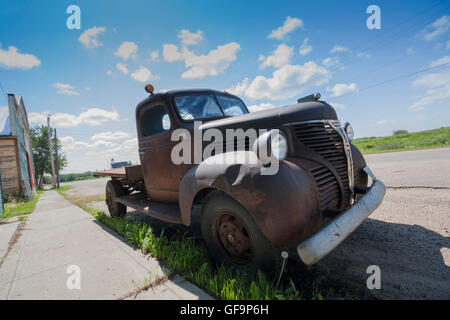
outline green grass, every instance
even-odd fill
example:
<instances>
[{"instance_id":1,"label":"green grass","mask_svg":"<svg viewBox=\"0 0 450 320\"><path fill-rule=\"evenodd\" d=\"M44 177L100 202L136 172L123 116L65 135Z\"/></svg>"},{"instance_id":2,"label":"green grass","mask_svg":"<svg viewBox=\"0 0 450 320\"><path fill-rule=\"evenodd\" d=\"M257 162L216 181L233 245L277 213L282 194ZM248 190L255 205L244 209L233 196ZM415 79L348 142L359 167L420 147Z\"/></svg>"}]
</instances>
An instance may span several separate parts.
<instances>
[{"instance_id":1,"label":"green grass","mask_svg":"<svg viewBox=\"0 0 450 320\"><path fill-rule=\"evenodd\" d=\"M412 150L443 147L450 147L450 127L442 127L442 128L417 132L409 133L405 130L398 130L391 136L363 138L356 139L352 142L363 154L372 153Z\"/></svg>"},{"instance_id":2,"label":"green grass","mask_svg":"<svg viewBox=\"0 0 450 320\"><path fill-rule=\"evenodd\" d=\"M264 273L259 272L255 280L249 280L245 274L222 266L214 267L209 260L205 246L193 236L182 235L169 237L164 234L164 229L160 234L156 234L149 225L140 221L131 221L125 217L109 217L101 211L94 209L88 210L97 219L118 233L145 253L163 262L173 273L177 273L217 298L231 300L257 300L276 299L283 300L301 299L300 294L291 280L285 288L277 289ZM316 295L319 300L322 296L319 291Z\"/></svg>"},{"instance_id":3,"label":"green grass","mask_svg":"<svg viewBox=\"0 0 450 320\"><path fill-rule=\"evenodd\" d=\"M63 191L66 191L72 188L72 186L68 185L63 185L65 186L60 186L60 188L56 188L53 190L56 190L61 196L65 197L68 195Z\"/></svg>"},{"instance_id":4,"label":"green grass","mask_svg":"<svg viewBox=\"0 0 450 320\"><path fill-rule=\"evenodd\" d=\"M28 201L12 202L8 202L4 204L4 212L2 216L0 216L0 221L3 220L10 218L14 216L18 216L25 215L29 214L34 211L37 202L40 196L39 191L38 194L34 195L33 200Z\"/></svg>"},{"instance_id":5,"label":"green grass","mask_svg":"<svg viewBox=\"0 0 450 320\"><path fill-rule=\"evenodd\" d=\"M347 290L340 290L336 292L331 289L325 289L323 294L313 282L312 292L301 293L296 287L293 281L286 278L278 288L260 271L255 279L248 279L246 274L222 266L218 267L209 260L204 242L194 236L188 236L179 232L175 234L170 231L171 235L165 234L164 230L156 232L146 223L128 216L124 217L111 217L103 212L90 206L91 202L104 200L104 194L99 194L84 197L66 196L67 199L95 217L99 221L118 233L129 242L141 250L144 254L148 254L158 260L170 270L169 279L172 275L177 274L190 281L211 295L219 299L236 300L254 300L271 299L282 300L311 299L315 300L330 299L358 299L357 295ZM145 279L142 288L149 287L148 279ZM162 278L157 278L155 283Z\"/></svg>"}]
</instances>

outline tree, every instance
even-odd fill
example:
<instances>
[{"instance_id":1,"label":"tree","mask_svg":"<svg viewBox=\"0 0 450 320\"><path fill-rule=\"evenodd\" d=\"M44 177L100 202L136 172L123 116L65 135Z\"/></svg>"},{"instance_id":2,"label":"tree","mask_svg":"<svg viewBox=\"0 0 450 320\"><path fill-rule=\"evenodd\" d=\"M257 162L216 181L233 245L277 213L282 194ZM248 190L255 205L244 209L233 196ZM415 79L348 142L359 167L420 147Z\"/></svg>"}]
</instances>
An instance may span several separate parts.
<instances>
[{"instance_id":1,"label":"tree","mask_svg":"<svg viewBox=\"0 0 450 320\"><path fill-rule=\"evenodd\" d=\"M51 174L50 151L48 140L48 130L47 126L40 125L42 126L36 126L30 129L30 134L33 150L34 164L39 188L43 187L43 180L44 174ZM60 172L67 166L68 162L65 154L61 150L62 145L60 139L57 137L58 159ZM54 142L54 130L51 130L51 138ZM54 153L54 157L56 160L56 156Z\"/></svg>"}]
</instances>

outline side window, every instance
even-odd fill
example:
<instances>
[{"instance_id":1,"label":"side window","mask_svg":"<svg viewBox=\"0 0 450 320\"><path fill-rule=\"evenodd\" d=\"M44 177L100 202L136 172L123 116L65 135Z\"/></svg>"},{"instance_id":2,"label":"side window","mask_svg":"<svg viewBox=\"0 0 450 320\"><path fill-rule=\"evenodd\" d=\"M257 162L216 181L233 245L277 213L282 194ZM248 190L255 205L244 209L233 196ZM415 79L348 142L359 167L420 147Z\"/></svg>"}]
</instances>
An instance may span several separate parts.
<instances>
[{"instance_id":1,"label":"side window","mask_svg":"<svg viewBox=\"0 0 450 320\"><path fill-rule=\"evenodd\" d=\"M147 136L151 136L157 134L162 133L170 129L171 124L170 119L165 107L162 105L157 105L144 111L142 115L141 121L141 125L142 135L146 137Z\"/></svg>"},{"instance_id":2,"label":"side window","mask_svg":"<svg viewBox=\"0 0 450 320\"><path fill-rule=\"evenodd\" d=\"M216 96L226 116L236 116L248 113L245 107L241 101L237 99L220 95Z\"/></svg>"}]
</instances>

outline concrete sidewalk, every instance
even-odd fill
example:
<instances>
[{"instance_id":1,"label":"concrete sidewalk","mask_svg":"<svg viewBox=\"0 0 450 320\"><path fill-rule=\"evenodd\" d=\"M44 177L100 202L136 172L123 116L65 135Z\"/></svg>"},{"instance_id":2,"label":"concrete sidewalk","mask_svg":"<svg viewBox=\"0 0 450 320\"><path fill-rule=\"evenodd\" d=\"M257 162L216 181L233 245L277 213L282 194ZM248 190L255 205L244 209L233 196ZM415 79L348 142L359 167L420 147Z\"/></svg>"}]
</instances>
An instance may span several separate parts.
<instances>
[{"instance_id":1,"label":"concrete sidewalk","mask_svg":"<svg viewBox=\"0 0 450 320\"><path fill-rule=\"evenodd\" d=\"M142 285L145 279L152 281L158 276L163 276L164 272L157 261L141 253L126 243L122 238L81 209L73 205L54 191L46 191L39 200L35 210L28 218L23 227L22 234L9 252L7 251L9 239L13 234L12 228L19 223L0 225L1 243L0 259L6 254L6 258L0 268L0 299L119 299L131 294L136 288L135 284ZM211 299L211 297L197 287L177 276L172 280L168 280L152 288L130 297L140 299ZM69 266L79 267L81 284L80 289L68 289L66 282L74 275Z\"/></svg>"}]
</instances>

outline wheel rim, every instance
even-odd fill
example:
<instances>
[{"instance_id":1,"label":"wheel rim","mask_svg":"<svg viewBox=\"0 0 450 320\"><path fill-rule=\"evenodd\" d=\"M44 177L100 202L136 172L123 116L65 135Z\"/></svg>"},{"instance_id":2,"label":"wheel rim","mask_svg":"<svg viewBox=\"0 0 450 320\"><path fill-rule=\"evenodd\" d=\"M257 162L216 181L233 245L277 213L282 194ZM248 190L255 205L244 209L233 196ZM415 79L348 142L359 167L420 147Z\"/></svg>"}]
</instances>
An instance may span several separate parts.
<instances>
[{"instance_id":1,"label":"wheel rim","mask_svg":"<svg viewBox=\"0 0 450 320\"><path fill-rule=\"evenodd\" d=\"M213 231L223 251L231 262L240 266L249 264L253 257L253 249L250 232L244 222L238 216L231 212L225 211L220 211L215 214L213 226Z\"/></svg>"}]
</instances>

